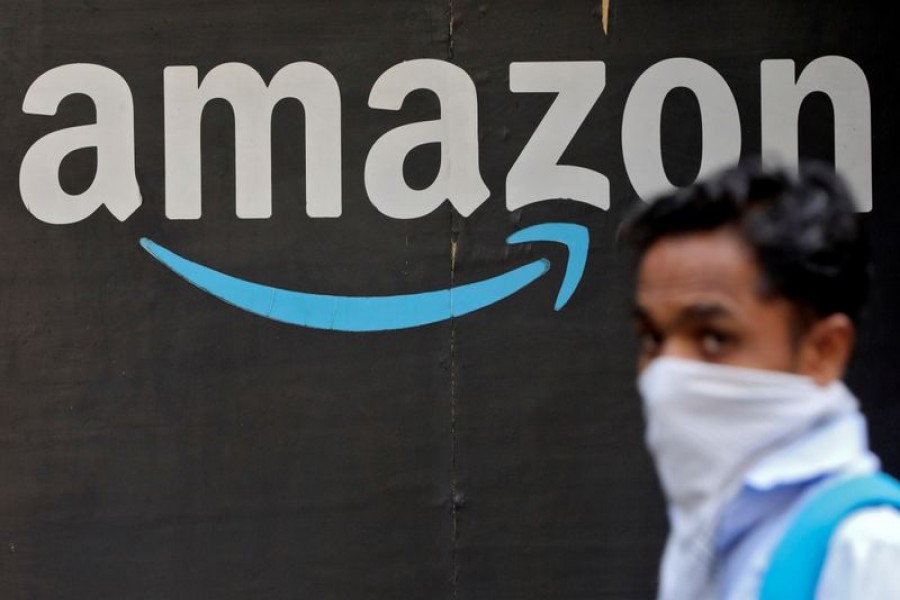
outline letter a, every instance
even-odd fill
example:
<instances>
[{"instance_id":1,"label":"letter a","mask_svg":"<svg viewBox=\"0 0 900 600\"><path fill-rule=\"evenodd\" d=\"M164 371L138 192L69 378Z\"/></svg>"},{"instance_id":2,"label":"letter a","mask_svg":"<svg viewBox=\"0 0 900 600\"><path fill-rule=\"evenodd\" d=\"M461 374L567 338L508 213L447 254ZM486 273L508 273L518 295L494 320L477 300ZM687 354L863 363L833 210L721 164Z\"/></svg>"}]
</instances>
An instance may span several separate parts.
<instances>
[{"instance_id":1,"label":"letter a","mask_svg":"<svg viewBox=\"0 0 900 600\"><path fill-rule=\"evenodd\" d=\"M415 89L429 89L438 96L441 108L441 119L404 125L387 132L372 145L365 167L365 184L372 203L385 215L400 219L410 219L427 215L447 199L464 216L468 216L489 197L489 192L481 177L478 164L477 97L474 83L462 69L444 61L433 59L417 59L398 64L384 72L374 84L369 97L369 107L387 110L399 110L406 96ZM441 143L441 165L435 181L425 190L415 190L409 187L403 176L403 164L406 156L414 147L435 142Z\"/></svg>"},{"instance_id":2,"label":"letter a","mask_svg":"<svg viewBox=\"0 0 900 600\"><path fill-rule=\"evenodd\" d=\"M93 100L96 108L96 123L63 129L46 135L33 144L26 153L21 164L19 182L21 197L27 209L39 220L53 224L68 224L84 220L104 204L119 221L124 221L140 206L142 201L135 174L134 149L133 100L128 85L121 76L109 68L92 64L69 64L52 69L39 77L29 88L23 101L23 111L29 114L54 115L62 99L73 94L85 94ZM97 148L97 165L94 180L88 189L77 195L68 194L59 184L59 167L64 157L79 148Z\"/></svg>"}]
</instances>

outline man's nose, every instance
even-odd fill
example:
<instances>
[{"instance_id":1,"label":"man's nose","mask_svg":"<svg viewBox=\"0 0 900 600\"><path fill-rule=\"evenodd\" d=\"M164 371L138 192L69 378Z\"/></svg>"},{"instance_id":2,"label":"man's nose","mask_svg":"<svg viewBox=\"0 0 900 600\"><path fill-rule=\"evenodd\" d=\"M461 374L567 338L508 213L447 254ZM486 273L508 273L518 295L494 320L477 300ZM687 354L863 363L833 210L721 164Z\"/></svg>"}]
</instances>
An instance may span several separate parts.
<instances>
[{"instance_id":1,"label":"man's nose","mask_svg":"<svg viewBox=\"0 0 900 600\"><path fill-rule=\"evenodd\" d=\"M695 345L688 339L678 336L665 339L660 346L658 356L687 359L698 359L698 353Z\"/></svg>"}]
</instances>

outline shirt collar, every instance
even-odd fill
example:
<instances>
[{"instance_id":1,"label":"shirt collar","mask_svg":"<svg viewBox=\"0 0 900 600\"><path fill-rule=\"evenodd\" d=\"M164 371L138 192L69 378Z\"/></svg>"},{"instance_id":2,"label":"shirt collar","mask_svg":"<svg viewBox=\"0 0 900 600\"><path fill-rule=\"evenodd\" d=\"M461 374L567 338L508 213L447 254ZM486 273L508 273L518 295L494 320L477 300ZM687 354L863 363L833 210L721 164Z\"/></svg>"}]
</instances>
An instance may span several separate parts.
<instances>
[{"instance_id":1,"label":"shirt collar","mask_svg":"<svg viewBox=\"0 0 900 600\"><path fill-rule=\"evenodd\" d=\"M781 485L802 483L849 468L861 461L868 463L874 460L874 468L878 467L877 458L869 452L867 431L865 419L857 409L831 417L807 432L763 458L747 471L743 479L744 487L760 491L771 490Z\"/></svg>"},{"instance_id":2,"label":"shirt collar","mask_svg":"<svg viewBox=\"0 0 900 600\"><path fill-rule=\"evenodd\" d=\"M771 453L748 470L743 479L743 485L739 493L723 510L716 536L716 546L721 551L730 546L766 517L787 508L808 485L835 473L850 471L870 472L879 469L878 458L869 451L866 421L858 410L833 416Z\"/></svg>"}]
</instances>

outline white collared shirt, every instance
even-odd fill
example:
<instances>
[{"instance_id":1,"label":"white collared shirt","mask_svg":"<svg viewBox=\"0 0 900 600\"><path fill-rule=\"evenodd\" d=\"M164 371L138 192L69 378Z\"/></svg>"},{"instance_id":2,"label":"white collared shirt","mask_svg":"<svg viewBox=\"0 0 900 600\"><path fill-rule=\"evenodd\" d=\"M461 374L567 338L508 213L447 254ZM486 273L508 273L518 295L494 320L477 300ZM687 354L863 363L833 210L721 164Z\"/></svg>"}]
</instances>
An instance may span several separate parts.
<instances>
[{"instance_id":1,"label":"white collared shirt","mask_svg":"<svg viewBox=\"0 0 900 600\"><path fill-rule=\"evenodd\" d=\"M835 417L767 457L746 473L741 491L724 509L716 535L718 596L726 600L755 600L771 554L803 500L832 478L873 472L879 468L879 460L869 451L865 420L859 412L851 412ZM877 600L900 599L900 512L887 506L858 510L840 525L831 540L816 595L816 600Z\"/></svg>"}]
</instances>

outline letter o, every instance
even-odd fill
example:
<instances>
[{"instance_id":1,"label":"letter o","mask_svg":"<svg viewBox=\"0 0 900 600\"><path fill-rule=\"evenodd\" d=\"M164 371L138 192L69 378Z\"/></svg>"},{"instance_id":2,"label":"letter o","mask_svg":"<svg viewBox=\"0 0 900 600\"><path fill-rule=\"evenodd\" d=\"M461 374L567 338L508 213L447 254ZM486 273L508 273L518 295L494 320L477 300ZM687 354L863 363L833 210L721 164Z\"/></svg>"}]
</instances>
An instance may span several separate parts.
<instances>
[{"instance_id":1,"label":"letter o","mask_svg":"<svg viewBox=\"0 0 900 600\"><path fill-rule=\"evenodd\" d=\"M661 119L664 100L673 89L682 87L691 91L697 99L700 108L702 135L701 163L698 178L739 162L741 146L740 118L734 97L727 83L720 74L707 64L695 59L679 57L660 61L649 68L638 78L629 94L623 114L622 133L622 144L624 164L634 190L646 201L675 189L664 170L661 143Z\"/></svg>"}]
</instances>

